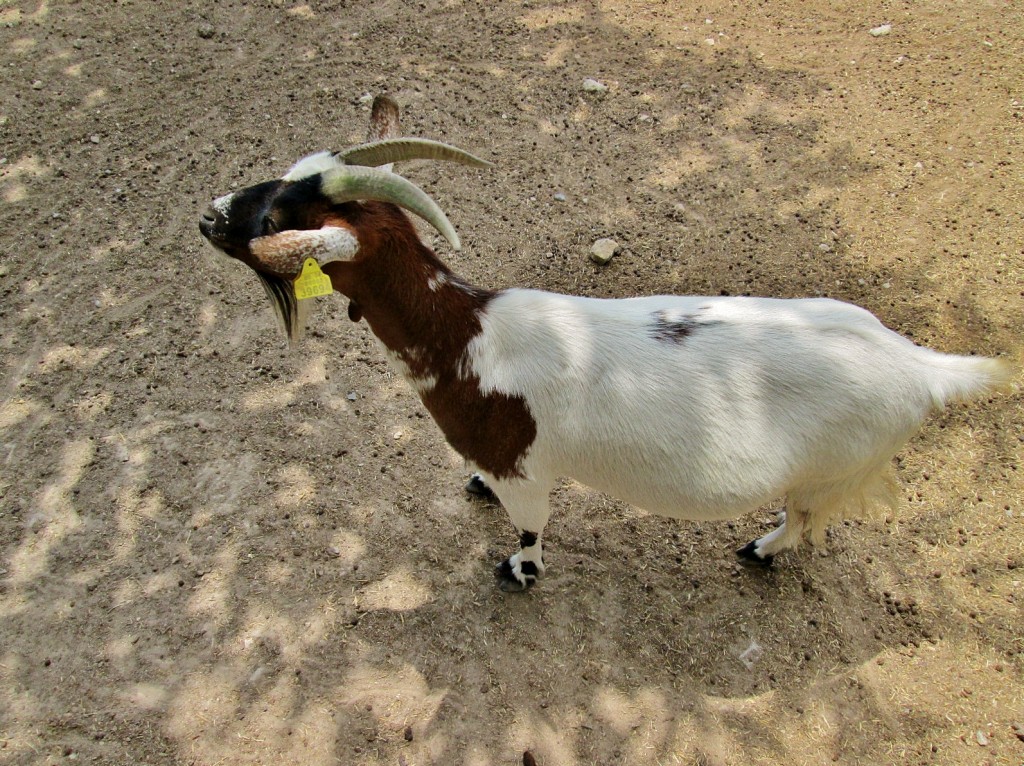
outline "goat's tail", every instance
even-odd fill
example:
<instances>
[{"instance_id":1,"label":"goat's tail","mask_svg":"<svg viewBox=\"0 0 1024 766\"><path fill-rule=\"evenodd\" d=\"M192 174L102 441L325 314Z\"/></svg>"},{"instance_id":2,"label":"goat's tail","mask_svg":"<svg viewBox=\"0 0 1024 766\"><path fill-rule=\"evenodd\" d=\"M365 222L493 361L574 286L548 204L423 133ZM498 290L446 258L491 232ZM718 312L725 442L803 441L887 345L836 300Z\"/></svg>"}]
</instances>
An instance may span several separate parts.
<instances>
[{"instance_id":1,"label":"goat's tail","mask_svg":"<svg viewBox=\"0 0 1024 766\"><path fill-rule=\"evenodd\" d=\"M1014 369L1005 359L950 355L923 349L928 352L924 360L928 369L927 382L935 407L940 408L951 402L970 399L998 390L1009 388L1014 375Z\"/></svg>"},{"instance_id":2,"label":"goat's tail","mask_svg":"<svg viewBox=\"0 0 1024 766\"><path fill-rule=\"evenodd\" d=\"M788 504L808 512L808 532L812 542L820 543L828 526L842 519L876 517L887 510L895 511L900 485L893 474L889 451L884 451L877 462L848 477L829 482L823 485L802 487L789 493ZM925 388L935 407L940 408L952 402L981 396L1010 386L1016 370L1006 359L950 355L915 346L922 369Z\"/></svg>"}]
</instances>

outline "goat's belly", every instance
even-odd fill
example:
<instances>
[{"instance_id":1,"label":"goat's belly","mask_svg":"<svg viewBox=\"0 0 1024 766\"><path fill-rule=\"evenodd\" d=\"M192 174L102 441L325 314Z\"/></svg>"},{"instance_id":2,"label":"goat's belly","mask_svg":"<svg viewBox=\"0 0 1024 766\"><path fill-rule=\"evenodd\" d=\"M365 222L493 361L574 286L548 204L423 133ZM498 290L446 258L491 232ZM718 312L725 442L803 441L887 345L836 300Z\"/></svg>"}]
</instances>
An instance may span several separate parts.
<instances>
[{"instance_id":1,"label":"goat's belly","mask_svg":"<svg viewBox=\"0 0 1024 766\"><path fill-rule=\"evenodd\" d=\"M697 520L718 520L734 518L785 494L786 486L769 467L735 466L722 465L716 468L706 468L697 475L685 461L655 460L643 453L632 456L620 455L618 459L597 461L582 459L562 462L558 475L567 477L649 512L673 518Z\"/></svg>"}]
</instances>

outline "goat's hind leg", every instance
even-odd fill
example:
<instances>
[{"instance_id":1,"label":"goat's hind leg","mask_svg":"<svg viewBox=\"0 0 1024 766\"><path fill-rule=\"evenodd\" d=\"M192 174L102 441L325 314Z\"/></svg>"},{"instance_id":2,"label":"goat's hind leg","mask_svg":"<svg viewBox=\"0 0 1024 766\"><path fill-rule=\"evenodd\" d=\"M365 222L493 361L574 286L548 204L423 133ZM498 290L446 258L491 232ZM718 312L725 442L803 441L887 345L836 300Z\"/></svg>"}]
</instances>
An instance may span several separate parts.
<instances>
[{"instance_id":1,"label":"goat's hind leg","mask_svg":"<svg viewBox=\"0 0 1024 766\"><path fill-rule=\"evenodd\" d=\"M498 564L494 571L501 589L507 592L519 592L527 590L544 572L542 534L549 516L548 494L550 485L526 480L493 480L488 477L487 483L506 509L519 537L519 551Z\"/></svg>"},{"instance_id":2,"label":"goat's hind leg","mask_svg":"<svg viewBox=\"0 0 1024 766\"><path fill-rule=\"evenodd\" d=\"M809 517L807 512L790 508L784 512L785 520L781 525L771 532L753 541L736 551L737 555L747 562L763 566L771 566L775 554L797 546L800 542L806 530Z\"/></svg>"}]
</instances>

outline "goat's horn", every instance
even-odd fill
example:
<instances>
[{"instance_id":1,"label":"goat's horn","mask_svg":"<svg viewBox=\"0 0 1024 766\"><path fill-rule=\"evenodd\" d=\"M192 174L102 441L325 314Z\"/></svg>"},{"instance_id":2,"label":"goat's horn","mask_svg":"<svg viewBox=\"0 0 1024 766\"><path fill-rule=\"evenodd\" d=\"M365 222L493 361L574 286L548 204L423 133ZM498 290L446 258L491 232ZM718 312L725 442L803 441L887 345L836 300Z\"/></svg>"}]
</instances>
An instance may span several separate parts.
<instances>
[{"instance_id":1,"label":"goat's horn","mask_svg":"<svg viewBox=\"0 0 1024 766\"><path fill-rule=\"evenodd\" d=\"M322 192L335 203L359 200L372 200L388 202L398 205L421 217L443 235L455 250L459 250L461 246L458 236L442 210L426 193L401 176L377 168L345 165L322 172Z\"/></svg>"},{"instance_id":2,"label":"goat's horn","mask_svg":"<svg viewBox=\"0 0 1024 766\"><path fill-rule=\"evenodd\" d=\"M375 167L394 162L418 159L450 161L476 167L491 167L491 163L465 151L444 143L426 139L412 138L394 138L381 140L359 145L337 153L335 157L350 165Z\"/></svg>"}]
</instances>

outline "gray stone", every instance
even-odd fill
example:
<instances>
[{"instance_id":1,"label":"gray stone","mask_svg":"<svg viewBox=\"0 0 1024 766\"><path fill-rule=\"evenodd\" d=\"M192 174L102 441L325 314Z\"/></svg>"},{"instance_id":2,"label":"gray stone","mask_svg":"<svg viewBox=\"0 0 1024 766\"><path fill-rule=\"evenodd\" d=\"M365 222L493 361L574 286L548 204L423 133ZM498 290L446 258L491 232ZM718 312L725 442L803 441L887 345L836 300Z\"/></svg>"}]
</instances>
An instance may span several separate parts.
<instances>
[{"instance_id":1,"label":"gray stone","mask_svg":"<svg viewBox=\"0 0 1024 766\"><path fill-rule=\"evenodd\" d=\"M601 238L594 242L591 248L590 255L591 260L599 264L603 265L607 264L618 251L619 247L618 243L614 240L609 238Z\"/></svg>"}]
</instances>

